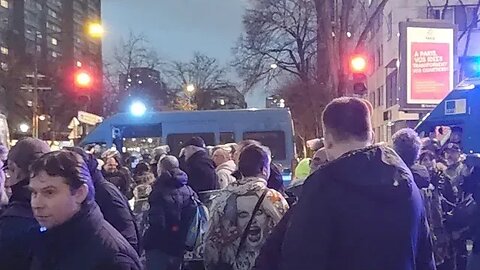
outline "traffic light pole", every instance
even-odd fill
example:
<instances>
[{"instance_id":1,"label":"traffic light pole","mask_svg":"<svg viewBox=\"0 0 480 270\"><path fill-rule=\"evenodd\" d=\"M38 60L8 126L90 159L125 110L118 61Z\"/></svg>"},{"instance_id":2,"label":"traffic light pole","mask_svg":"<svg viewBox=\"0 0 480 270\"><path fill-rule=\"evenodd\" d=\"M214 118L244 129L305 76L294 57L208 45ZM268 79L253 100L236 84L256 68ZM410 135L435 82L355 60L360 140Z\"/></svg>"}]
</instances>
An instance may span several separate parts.
<instances>
[{"instance_id":1,"label":"traffic light pole","mask_svg":"<svg viewBox=\"0 0 480 270\"><path fill-rule=\"evenodd\" d=\"M33 94L33 106L32 127L32 137L37 138L38 138L38 102L38 90L39 92L38 85L38 52L37 48L38 44L38 33L35 33L35 46L34 51L35 49L34 58L34 63Z\"/></svg>"}]
</instances>

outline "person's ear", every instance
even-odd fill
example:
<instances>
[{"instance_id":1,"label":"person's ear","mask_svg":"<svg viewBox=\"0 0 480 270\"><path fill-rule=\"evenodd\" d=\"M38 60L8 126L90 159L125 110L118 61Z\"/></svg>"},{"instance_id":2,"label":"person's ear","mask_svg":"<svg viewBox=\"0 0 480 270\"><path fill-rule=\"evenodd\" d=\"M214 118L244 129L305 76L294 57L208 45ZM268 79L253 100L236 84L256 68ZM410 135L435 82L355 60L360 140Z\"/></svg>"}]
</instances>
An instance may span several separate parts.
<instances>
[{"instance_id":1,"label":"person's ear","mask_svg":"<svg viewBox=\"0 0 480 270\"><path fill-rule=\"evenodd\" d=\"M74 191L75 202L78 204L82 204L86 199L88 195L89 189L87 185L88 184L82 184L78 189Z\"/></svg>"}]
</instances>

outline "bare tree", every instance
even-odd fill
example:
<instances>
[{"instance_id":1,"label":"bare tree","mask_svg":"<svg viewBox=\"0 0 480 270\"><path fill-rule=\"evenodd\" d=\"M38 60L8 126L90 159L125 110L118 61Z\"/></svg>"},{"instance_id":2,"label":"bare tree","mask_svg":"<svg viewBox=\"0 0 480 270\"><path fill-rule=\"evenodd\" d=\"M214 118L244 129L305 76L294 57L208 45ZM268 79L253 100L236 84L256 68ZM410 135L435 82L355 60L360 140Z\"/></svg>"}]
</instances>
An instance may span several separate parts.
<instances>
[{"instance_id":1,"label":"bare tree","mask_svg":"<svg viewBox=\"0 0 480 270\"><path fill-rule=\"evenodd\" d=\"M195 52L192 60L185 62L174 61L170 63L166 72L169 76L174 88L179 89L183 89L188 85L193 85L197 91L203 91L219 87L229 83L226 79L227 69L219 64L217 59L208 56L198 52Z\"/></svg>"},{"instance_id":2,"label":"bare tree","mask_svg":"<svg viewBox=\"0 0 480 270\"><path fill-rule=\"evenodd\" d=\"M258 83L264 80L268 82L273 78L281 74L289 74L306 82L312 79L314 72L316 47L316 17L312 0L255 0L252 7L247 10L243 18L243 23L245 30L245 34L241 36L234 51L236 58L233 64L246 85L245 91L249 90Z\"/></svg>"},{"instance_id":3,"label":"bare tree","mask_svg":"<svg viewBox=\"0 0 480 270\"><path fill-rule=\"evenodd\" d=\"M106 95L105 96L105 104L104 108L105 112L114 112L116 107L120 101L122 97L121 89L119 89L119 78L122 74L126 76L126 78L130 77L131 70L134 68L145 68L158 69L162 68L165 64L158 55L155 49L151 47L150 43L143 34L138 34L130 32L127 40L121 40L117 46L115 46L112 57L104 62L104 78Z\"/></svg>"},{"instance_id":4,"label":"bare tree","mask_svg":"<svg viewBox=\"0 0 480 270\"><path fill-rule=\"evenodd\" d=\"M169 66L166 72L170 80L171 85L169 94L174 102L174 108L182 110L201 110L207 108L212 101L212 93L220 89L235 88L235 84L227 79L227 68L219 64L218 60L198 52L195 52L193 57L190 61L186 62L173 61ZM193 85L194 89L191 93L187 91L187 86ZM233 95L235 91L230 91Z\"/></svg>"}]
</instances>

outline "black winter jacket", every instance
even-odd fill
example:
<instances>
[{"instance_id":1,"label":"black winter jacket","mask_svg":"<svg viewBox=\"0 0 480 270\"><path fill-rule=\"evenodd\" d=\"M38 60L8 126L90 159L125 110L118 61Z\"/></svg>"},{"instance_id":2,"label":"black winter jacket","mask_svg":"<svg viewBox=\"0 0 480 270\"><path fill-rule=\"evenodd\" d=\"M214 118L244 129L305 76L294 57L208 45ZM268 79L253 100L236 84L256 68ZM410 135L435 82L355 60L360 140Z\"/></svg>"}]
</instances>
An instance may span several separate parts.
<instances>
[{"instance_id":1,"label":"black winter jacket","mask_svg":"<svg viewBox=\"0 0 480 270\"><path fill-rule=\"evenodd\" d=\"M219 188L219 185L215 169L215 165L212 159L208 155L206 151L198 151L191 156L186 162L186 172L188 176L190 186L194 191L198 193L204 191L215 190Z\"/></svg>"},{"instance_id":2,"label":"black winter jacket","mask_svg":"<svg viewBox=\"0 0 480 270\"><path fill-rule=\"evenodd\" d=\"M420 193L409 170L399 156L391 149L385 146L374 146L348 153L324 166L306 180L300 199L291 218L282 247L282 270L300 269L305 270L420 270L431 270L435 269L432 251L432 245L426 221L425 211Z\"/></svg>"},{"instance_id":3,"label":"black winter jacket","mask_svg":"<svg viewBox=\"0 0 480 270\"><path fill-rule=\"evenodd\" d=\"M39 234L36 242L31 270L140 270L141 266L137 253L119 232L112 227L103 217L97 204L93 202L83 205L81 210L69 220L63 224Z\"/></svg>"},{"instance_id":4,"label":"black winter jacket","mask_svg":"<svg viewBox=\"0 0 480 270\"><path fill-rule=\"evenodd\" d=\"M139 251L139 244L140 236L138 232L134 217L126 198L113 184L105 180L100 171L96 170L92 175L95 189L95 199L106 221L108 221L132 246L137 251Z\"/></svg>"},{"instance_id":5,"label":"black winter jacket","mask_svg":"<svg viewBox=\"0 0 480 270\"><path fill-rule=\"evenodd\" d=\"M197 196L193 190L187 184L187 175L178 168L170 172L161 174L153 186L152 191L149 196L149 200L150 208L148 213L149 221L149 227L145 233L144 238L144 246L146 250L160 250L172 256L182 257L185 251L185 241L188 228L192 221L195 209L192 198L192 196Z\"/></svg>"},{"instance_id":6,"label":"black winter jacket","mask_svg":"<svg viewBox=\"0 0 480 270\"><path fill-rule=\"evenodd\" d=\"M30 204L30 193L27 188L29 181L28 179L18 183L12 187L12 195L9 202L0 218L0 269L5 269L26 270L30 268L32 245L34 237L39 230L39 226L33 215Z\"/></svg>"}]
</instances>

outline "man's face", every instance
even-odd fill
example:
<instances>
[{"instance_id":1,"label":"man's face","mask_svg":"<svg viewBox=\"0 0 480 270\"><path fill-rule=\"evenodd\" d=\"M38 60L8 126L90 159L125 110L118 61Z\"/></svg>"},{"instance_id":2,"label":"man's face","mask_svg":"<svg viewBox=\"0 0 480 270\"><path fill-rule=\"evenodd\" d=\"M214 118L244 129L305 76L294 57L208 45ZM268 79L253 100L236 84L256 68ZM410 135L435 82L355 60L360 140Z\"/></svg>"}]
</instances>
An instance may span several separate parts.
<instances>
[{"instance_id":1,"label":"man's face","mask_svg":"<svg viewBox=\"0 0 480 270\"><path fill-rule=\"evenodd\" d=\"M115 159L116 158L110 157L112 158L108 158L104 166L104 169L106 172L113 173L117 171L118 165L119 165Z\"/></svg>"},{"instance_id":2,"label":"man's face","mask_svg":"<svg viewBox=\"0 0 480 270\"><path fill-rule=\"evenodd\" d=\"M430 158L430 156L425 156L420 162L420 164L424 166L430 171L431 171L435 168L434 167L436 161L435 160Z\"/></svg>"},{"instance_id":3,"label":"man's face","mask_svg":"<svg viewBox=\"0 0 480 270\"><path fill-rule=\"evenodd\" d=\"M55 227L64 223L70 219L80 210L81 204L86 198L89 189L85 185L74 191L72 191L65 178L58 176L49 176L46 172L42 171L30 179L29 187L31 191L31 204L34 215L40 225L48 229Z\"/></svg>"},{"instance_id":4,"label":"man's face","mask_svg":"<svg viewBox=\"0 0 480 270\"><path fill-rule=\"evenodd\" d=\"M457 163L459 161L461 153L459 151L448 149L445 153L445 158L446 158L449 165L451 165Z\"/></svg>"},{"instance_id":5,"label":"man's face","mask_svg":"<svg viewBox=\"0 0 480 270\"><path fill-rule=\"evenodd\" d=\"M217 149L213 154L212 158L215 163L215 164L217 167L226 162L230 160L229 154L224 150L222 149Z\"/></svg>"}]
</instances>

